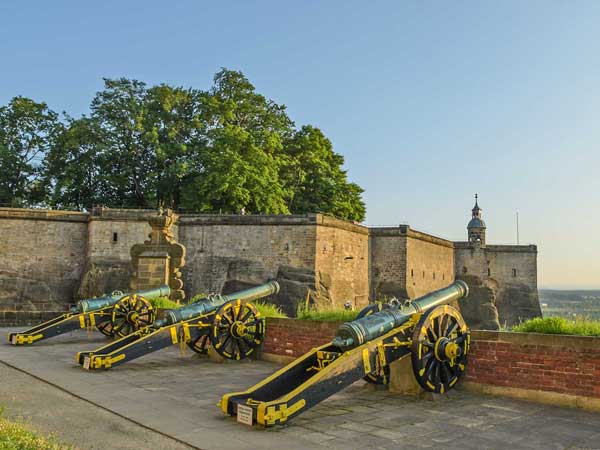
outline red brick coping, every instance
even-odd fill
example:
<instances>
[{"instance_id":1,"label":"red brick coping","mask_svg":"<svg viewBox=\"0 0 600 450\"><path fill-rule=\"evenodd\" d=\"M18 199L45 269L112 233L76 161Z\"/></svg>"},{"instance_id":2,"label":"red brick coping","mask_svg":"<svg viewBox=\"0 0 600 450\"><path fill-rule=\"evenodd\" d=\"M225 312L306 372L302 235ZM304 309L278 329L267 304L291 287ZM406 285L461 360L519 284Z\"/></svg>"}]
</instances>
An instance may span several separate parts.
<instances>
[{"instance_id":1,"label":"red brick coping","mask_svg":"<svg viewBox=\"0 0 600 450\"><path fill-rule=\"evenodd\" d=\"M472 342L466 380L482 384L532 390L538 390L580 396L600 398L600 338L592 337L555 335L532 333L499 332L487 331L473 331Z\"/></svg>"}]
</instances>

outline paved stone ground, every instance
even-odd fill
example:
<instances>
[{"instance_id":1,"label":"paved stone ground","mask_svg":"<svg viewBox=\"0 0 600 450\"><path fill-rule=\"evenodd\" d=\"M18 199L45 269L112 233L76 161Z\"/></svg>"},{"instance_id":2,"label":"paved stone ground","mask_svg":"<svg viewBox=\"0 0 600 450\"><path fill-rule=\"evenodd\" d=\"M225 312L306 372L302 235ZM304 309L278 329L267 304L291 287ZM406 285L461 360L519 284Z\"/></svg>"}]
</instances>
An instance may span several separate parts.
<instances>
[{"instance_id":1,"label":"paved stone ground","mask_svg":"<svg viewBox=\"0 0 600 450\"><path fill-rule=\"evenodd\" d=\"M23 348L0 343L0 361L40 378L78 396L162 433L204 450L221 449L383 449L424 448L471 449L600 449L600 415L590 413L456 391L436 401L417 400L413 397L392 395L384 391L374 391L360 381L282 427L267 430L244 426L221 414L215 405L222 394L248 387L274 371L278 366L270 363L253 361L230 362L219 364L190 353L180 355L178 347L163 350L105 372L84 372L74 361L75 351L96 348L107 341L97 333L88 336L80 331ZM0 399L7 394L8 383L0 382ZM157 441L152 448L169 448ZM57 408L69 408L68 404L57 403ZM129 448L115 445L104 448Z\"/></svg>"},{"instance_id":2,"label":"paved stone ground","mask_svg":"<svg viewBox=\"0 0 600 450\"><path fill-rule=\"evenodd\" d=\"M25 423L46 434L55 434L59 436L62 443L81 449L102 450L117 448L125 450L152 450L158 448L166 450L189 450L191 447L152 431L112 413L73 396L55 387L17 370L0 364L0 404L4 409L4 416L12 420Z\"/></svg>"}]
</instances>

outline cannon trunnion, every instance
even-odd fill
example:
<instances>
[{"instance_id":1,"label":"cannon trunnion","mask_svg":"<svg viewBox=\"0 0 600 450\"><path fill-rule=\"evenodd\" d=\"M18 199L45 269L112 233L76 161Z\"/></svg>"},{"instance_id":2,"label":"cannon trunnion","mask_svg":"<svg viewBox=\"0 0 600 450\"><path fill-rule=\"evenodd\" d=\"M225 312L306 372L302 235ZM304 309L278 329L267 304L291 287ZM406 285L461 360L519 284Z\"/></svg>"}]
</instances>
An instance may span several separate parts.
<instances>
[{"instance_id":1,"label":"cannon trunnion","mask_svg":"<svg viewBox=\"0 0 600 450\"><path fill-rule=\"evenodd\" d=\"M169 311L164 319L158 320L148 326L95 350L80 352L76 355L76 360L85 370L99 370L111 368L169 346L177 344L188 346L198 353L206 353L210 344L222 356L229 359L239 360L248 357L262 341L264 334L264 323L258 310L250 301L276 294L279 290L278 282L272 281L262 285L227 295L212 295L174 310Z\"/></svg>"},{"instance_id":2,"label":"cannon trunnion","mask_svg":"<svg viewBox=\"0 0 600 450\"><path fill-rule=\"evenodd\" d=\"M403 357L411 356L414 375L419 384L424 390L442 394L455 387L465 372L470 341L469 331L458 310L448 304L469 294L465 282L457 281L447 287L421 297L401 306L377 307L363 310L357 320L341 325L333 341L309 352L246 391L227 394L222 397L219 405L224 414L251 416L253 422L265 426L280 424L305 411L361 378L373 383L384 384L389 381L389 364Z\"/></svg>"},{"instance_id":3,"label":"cannon trunnion","mask_svg":"<svg viewBox=\"0 0 600 450\"><path fill-rule=\"evenodd\" d=\"M155 319L155 312L149 300L151 299L170 295L170 288L165 285L158 288L131 293L124 293L120 291L115 291L111 294L96 298L81 300L67 313L20 332L9 332L8 341L14 345L24 345L33 343L79 329L88 328L96 328L107 337L120 336L125 336L152 323Z\"/></svg>"}]
</instances>

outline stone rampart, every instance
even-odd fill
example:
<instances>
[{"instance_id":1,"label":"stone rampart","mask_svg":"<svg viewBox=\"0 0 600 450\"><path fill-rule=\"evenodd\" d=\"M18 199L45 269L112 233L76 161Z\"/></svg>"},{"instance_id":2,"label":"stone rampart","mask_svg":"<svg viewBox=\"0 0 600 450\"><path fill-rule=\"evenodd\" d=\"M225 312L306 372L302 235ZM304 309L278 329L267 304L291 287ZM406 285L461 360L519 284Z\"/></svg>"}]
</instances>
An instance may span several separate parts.
<instances>
[{"instance_id":1,"label":"stone rampart","mask_svg":"<svg viewBox=\"0 0 600 450\"><path fill-rule=\"evenodd\" d=\"M64 312L68 303L72 302L79 285L85 261L85 252L88 242L87 214L69 212L0 208L0 324L10 324L34 322Z\"/></svg>"},{"instance_id":2,"label":"stone rampart","mask_svg":"<svg viewBox=\"0 0 600 450\"><path fill-rule=\"evenodd\" d=\"M494 306L498 309L501 323L512 323L518 319L538 315L536 246L489 246L484 250L474 250L464 243L456 243L411 229L408 225L383 228L369 228L321 214L291 215L239 215L183 214L174 229L175 239L187 248L186 266L182 270L186 297L215 292L230 292L276 278L282 286L280 294L272 300L293 317L299 302L340 305L349 302L359 309L371 299L391 297L414 298L447 285L464 270L478 277L496 293ZM77 299L95 296L117 289L128 291L132 273L130 248L146 240L150 231L148 220L156 211L95 208L89 213L0 208L0 281L0 311L59 311Z\"/></svg>"}]
</instances>

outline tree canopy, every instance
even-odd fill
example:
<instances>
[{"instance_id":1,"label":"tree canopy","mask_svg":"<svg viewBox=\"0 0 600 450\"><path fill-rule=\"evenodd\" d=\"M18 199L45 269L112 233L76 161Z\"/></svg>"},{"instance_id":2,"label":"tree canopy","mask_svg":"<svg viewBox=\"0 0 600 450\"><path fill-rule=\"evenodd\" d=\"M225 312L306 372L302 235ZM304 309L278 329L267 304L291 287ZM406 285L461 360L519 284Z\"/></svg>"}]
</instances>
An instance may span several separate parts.
<instances>
[{"instance_id":1,"label":"tree canopy","mask_svg":"<svg viewBox=\"0 0 600 450\"><path fill-rule=\"evenodd\" d=\"M213 85L209 90L175 87L164 84L149 87L143 82L124 78L104 80L104 88L94 95L89 114L76 118L65 115L61 118L45 104L21 97L14 97L8 105L0 108L0 204L18 206L47 206L59 208L88 209L93 206L152 208L161 205L192 212L252 213L256 214L327 213L348 220L363 221L366 208L361 197L363 190L356 184L348 181L343 156L335 152L331 141L316 127L307 125L297 128L286 112L286 107L262 96L241 72L223 69L215 75Z\"/></svg>"}]
</instances>

